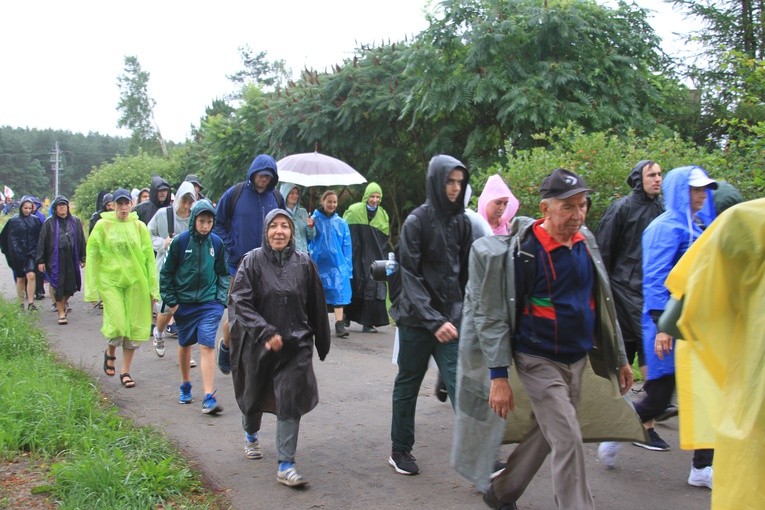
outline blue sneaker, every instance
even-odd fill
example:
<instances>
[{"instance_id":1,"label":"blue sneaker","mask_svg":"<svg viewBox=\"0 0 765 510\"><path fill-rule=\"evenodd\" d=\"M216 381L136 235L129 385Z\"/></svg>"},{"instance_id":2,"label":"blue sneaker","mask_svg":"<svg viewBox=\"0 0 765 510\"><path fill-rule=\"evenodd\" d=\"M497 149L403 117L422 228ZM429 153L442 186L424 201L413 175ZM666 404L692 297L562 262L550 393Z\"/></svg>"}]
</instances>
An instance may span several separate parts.
<instances>
[{"instance_id":1,"label":"blue sneaker","mask_svg":"<svg viewBox=\"0 0 765 510\"><path fill-rule=\"evenodd\" d=\"M221 338L217 352L217 362L218 366L222 373L227 375L231 373L230 358L230 350L226 348Z\"/></svg>"},{"instance_id":2,"label":"blue sneaker","mask_svg":"<svg viewBox=\"0 0 765 510\"><path fill-rule=\"evenodd\" d=\"M216 414L222 411L223 407L219 404L214 396L215 392L211 394L206 394L204 399L202 412L205 414Z\"/></svg>"},{"instance_id":3,"label":"blue sneaker","mask_svg":"<svg viewBox=\"0 0 765 510\"><path fill-rule=\"evenodd\" d=\"M193 402L192 391L192 386L190 382L185 382L180 385L180 389L179 404L190 404Z\"/></svg>"}]
</instances>

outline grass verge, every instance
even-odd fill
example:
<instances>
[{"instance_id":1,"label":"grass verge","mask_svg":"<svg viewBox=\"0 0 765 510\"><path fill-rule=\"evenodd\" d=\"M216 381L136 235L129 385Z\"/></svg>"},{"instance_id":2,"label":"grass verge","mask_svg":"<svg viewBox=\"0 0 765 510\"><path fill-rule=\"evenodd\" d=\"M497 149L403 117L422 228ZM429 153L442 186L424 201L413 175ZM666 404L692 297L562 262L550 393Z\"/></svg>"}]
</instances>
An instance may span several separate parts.
<instances>
[{"instance_id":1,"label":"grass verge","mask_svg":"<svg viewBox=\"0 0 765 510\"><path fill-rule=\"evenodd\" d=\"M58 362L50 351L47 340L28 314L20 313L16 304L0 299L0 410L0 453L8 461L30 454L43 460L42 464L47 466L48 484L35 490L47 492L61 509L99 508L122 509L169 509L174 508L219 510L227 507L226 503L205 489L200 478L167 440L158 432L150 428L137 428L118 414L116 407L105 401L94 383L85 373Z\"/></svg>"}]
</instances>

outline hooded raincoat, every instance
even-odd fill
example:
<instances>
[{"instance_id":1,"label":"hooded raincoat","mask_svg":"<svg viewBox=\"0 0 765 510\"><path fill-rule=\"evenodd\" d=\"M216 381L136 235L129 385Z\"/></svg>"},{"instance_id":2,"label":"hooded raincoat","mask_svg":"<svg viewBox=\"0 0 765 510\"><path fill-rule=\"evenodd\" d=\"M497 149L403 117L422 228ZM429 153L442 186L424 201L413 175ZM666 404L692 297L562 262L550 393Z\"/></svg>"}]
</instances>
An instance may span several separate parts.
<instances>
[{"instance_id":1,"label":"hooded raincoat","mask_svg":"<svg viewBox=\"0 0 765 510\"><path fill-rule=\"evenodd\" d=\"M169 230L167 208L162 208L152 217L148 224L148 228L151 235L153 248L156 254L157 271L161 271L168 249L165 244L165 240L169 235ZM196 195L194 187L191 182L184 182L179 186L178 191L175 195L175 199L171 205L173 212L173 236L176 236L189 229L191 222L191 216L184 218L179 217L178 210L182 199L184 195L190 195L193 201Z\"/></svg>"},{"instance_id":2,"label":"hooded raincoat","mask_svg":"<svg viewBox=\"0 0 765 510\"><path fill-rule=\"evenodd\" d=\"M707 198L701 210L695 215L701 223L695 221L691 211L689 177L692 169L698 168L707 173L702 167L687 166L674 169L665 176L662 186L666 211L659 216L647 227L642 236L643 298L642 321L641 319L643 347L647 365L647 379L651 380L675 373L674 349L665 355L663 359L659 359L655 352L654 345L657 331L651 313L663 311L669 298L669 292L663 284L674 266L691 245L701 234L705 226L709 226L716 216L713 203L711 190L707 188Z\"/></svg>"},{"instance_id":3,"label":"hooded raincoat","mask_svg":"<svg viewBox=\"0 0 765 510\"><path fill-rule=\"evenodd\" d=\"M644 192L642 171L649 160L642 160L636 164L626 179L632 190L631 194L616 201L607 209L598 226L595 236L607 271L610 277L610 285L614 296L619 322L625 341L642 342L642 330L641 321L643 297L642 286L642 235L647 226L665 210L659 197L650 197Z\"/></svg>"},{"instance_id":4,"label":"hooded raincoat","mask_svg":"<svg viewBox=\"0 0 765 510\"><path fill-rule=\"evenodd\" d=\"M308 253L308 242L314 238L315 234L315 227L308 227L307 220L309 215L307 210L300 205L300 200L291 210L285 203L285 210L290 213L295 227L295 242L296 250ZM302 194L302 187L295 184L285 182L280 184L279 191L286 202L288 194L297 187L299 194Z\"/></svg>"},{"instance_id":5,"label":"hooded raincoat","mask_svg":"<svg viewBox=\"0 0 765 510\"><path fill-rule=\"evenodd\" d=\"M42 223L33 212L25 216L21 209L26 202L33 203L31 197L23 196L19 203L19 213L10 219L5 225L0 233L0 250L4 253L9 266L17 276L30 272L36 272L36 259L38 240L42 225Z\"/></svg>"},{"instance_id":6,"label":"hooded raincoat","mask_svg":"<svg viewBox=\"0 0 765 510\"><path fill-rule=\"evenodd\" d=\"M462 316L463 291L468 277L468 260L472 237L471 223L464 214L464 198L470 173L458 159L445 155L439 155L431 159L426 178L426 202L407 216L402 228L398 246L400 269L400 290L395 297L390 312L397 324L426 329L433 334L446 322L450 322L459 329ZM455 202L449 202L444 189L449 175L454 168L462 169L465 175L461 191ZM422 243L427 235L428 243Z\"/></svg>"},{"instance_id":7,"label":"hooded raincoat","mask_svg":"<svg viewBox=\"0 0 765 510\"><path fill-rule=\"evenodd\" d=\"M506 208L499 221L499 225L496 228L492 227L493 234L498 235L504 235L508 234L508 228L510 220L514 217L519 207L519 202L512 192L499 175L492 175L488 179L478 201L478 213L490 223L486 210L489 203L497 199L508 198L508 203Z\"/></svg>"},{"instance_id":8,"label":"hooded raincoat","mask_svg":"<svg viewBox=\"0 0 765 510\"><path fill-rule=\"evenodd\" d=\"M229 217L229 201L233 200L237 185L232 186L221 197L216 207L215 232L223 240L227 250L229 270L232 277L244 253L261 246L263 235L263 227L262 220L270 211L279 207L276 188L278 182L277 165L275 160L270 156L261 154L254 159L247 172L245 183ZM252 181L252 177L263 170L271 174L271 181L263 192L258 192Z\"/></svg>"},{"instance_id":9,"label":"hooded raincoat","mask_svg":"<svg viewBox=\"0 0 765 510\"><path fill-rule=\"evenodd\" d=\"M101 331L106 339L122 337L135 342L148 341L152 322L152 312L151 301L160 299L158 277L149 229L139 219L135 212L130 213L125 221L118 220L116 212L105 212L91 234L87 247L88 259L84 301L89 302L103 301L103 321Z\"/></svg>"},{"instance_id":10,"label":"hooded raincoat","mask_svg":"<svg viewBox=\"0 0 765 510\"><path fill-rule=\"evenodd\" d=\"M457 371L456 420L451 462L456 471L472 482L483 492L488 489L496 453L501 443L519 443L534 424L530 400L514 367L508 372L516 407L504 421L489 407L490 367L511 366L513 357L512 341L516 322L516 308L515 257L525 236L530 234L534 219L519 216L511 223L511 236L490 236L475 240L470 257L470 276L465 293L464 318L460 332L459 359ZM596 287L594 294L596 310L596 334L583 377L577 414L584 441L621 440L645 441L644 430L635 412L620 394L618 379L619 367L627 362L606 273L595 241L588 229L581 229L595 269Z\"/></svg>"},{"instance_id":11,"label":"hooded raincoat","mask_svg":"<svg viewBox=\"0 0 765 510\"><path fill-rule=\"evenodd\" d=\"M389 325L389 319L385 303L387 295L387 282L378 282L373 279L369 269L373 261L387 259L387 254L390 249L388 243L390 231L388 214L379 204L373 211L368 208L369 197L374 193L380 194L381 202L383 195L381 187L374 181L366 186L362 201L351 205L342 218L348 223L351 235L353 263L352 295L351 304L345 311L348 319L364 325L378 326Z\"/></svg>"},{"instance_id":12,"label":"hooded raincoat","mask_svg":"<svg viewBox=\"0 0 765 510\"><path fill-rule=\"evenodd\" d=\"M714 448L714 487L711 506L713 510L753 510L761 508L765 499L765 468L762 461L765 455L765 305L765 198L735 206L719 216L678 262L665 282L675 299L685 299L678 324L684 339L676 343L678 406L680 410L680 444L683 449Z\"/></svg>"},{"instance_id":13,"label":"hooded raincoat","mask_svg":"<svg viewBox=\"0 0 765 510\"><path fill-rule=\"evenodd\" d=\"M238 268L229 295L229 314L231 337L231 364L235 396L240 409L246 417L262 411L272 413L281 418L298 418L311 410L318 404L318 388L312 362L314 345L321 360L325 360L330 348L330 331L323 289L316 267L308 254L294 250L294 238L282 252L271 250L265 237L267 226L277 215L290 216L286 211L278 209L267 214L262 227L264 234L261 247L246 254ZM281 335L284 347L279 351L266 350L263 344L275 334Z\"/></svg>"},{"instance_id":14,"label":"hooded raincoat","mask_svg":"<svg viewBox=\"0 0 765 510\"><path fill-rule=\"evenodd\" d=\"M59 300L72 295L81 288L82 281L80 266L86 260L86 242L82 225L79 218L70 213L68 198L59 195L52 203L50 208L52 215L46 220L41 229L37 247L37 263L46 265L46 279L55 290L55 298ZM67 217L61 218L55 212L56 206L64 202L67 206Z\"/></svg>"},{"instance_id":15,"label":"hooded raincoat","mask_svg":"<svg viewBox=\"0 0 765 510\"><path fill-rule=\"evenodd\" d=\"M311 257L316 264L325 292L326 303L330 305L346 305L350 303L352 295L351 284L350 280L353 276L352 246L349 227L345 220L335 212L329 217L320 209L316 209L312 215L316 232L315 237L309 242L309 249Z\"/></svg>"},{"instance_id":16,"label":"hooded raincoat","mask_svg":"<svg viewBox=\"0 0 765 510\"><path fill-rule=\"evenodd\" d=\"M149 189L149 200L134 206L133 211L137 213L138 217L146 226L160 208L169 206L172 202L172 196L169 184L166 180L158 176L153 176L151 180L151 185ZM158 195L158 187L168 187L168 192L165 200L160 202Z\"/></svg>"}]
</instances>

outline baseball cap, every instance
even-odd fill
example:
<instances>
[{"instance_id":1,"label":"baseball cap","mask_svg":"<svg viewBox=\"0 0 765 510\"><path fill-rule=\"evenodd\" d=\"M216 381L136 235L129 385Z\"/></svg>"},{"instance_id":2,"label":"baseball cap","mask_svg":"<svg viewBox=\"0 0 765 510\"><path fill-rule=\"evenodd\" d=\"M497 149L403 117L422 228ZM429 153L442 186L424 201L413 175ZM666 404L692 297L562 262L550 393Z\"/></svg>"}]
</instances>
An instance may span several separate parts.
<instances>
[{"instance_id":1,"label":"baseball cap","mask_svg":"<svg viewBox=\"0 0 765 510\"><path fill-rule=\"evenodd\" d=\"M690 172L688 184L692 187L700 188L704 187L712 189L717 189L718 185L716 181L708 177L704 171L699 167L694 167Z\"/></svg>"},{"instance_id":2,"label":"baseball cap","mask_svg":"<svg viewBox=\"0 0 765 510\"><path fill-rule=\"evenodd\" d=\"M592 192L593 190L587 186L583 178L575 173L563 168L557 168L544 179L540 188L541 198L548 198L565 199L582 192Z\"/></svg>"},{"instance_id":3,"label":"baseball cap","mask_svg":"<svg viewBox=\"0 0 765 510\"><path fill-rule=\"evenodd\" d=\"M113 194L113 201L116 202L121 199L126 199L124 200L132 201L132 197L129 191L125 189L120 188L120 189L115 190Z\"/></svg>"},{"instance_id":4,"label":"baseball cap","mask_svg":"<svg viewBox=\"0 0 765 510\"><path fill-rule=\"evenodd\" d=\"M204 188L200 181L199 180L198 176L194 174L190 174L186 176L185 181L185 182L189 182L193 184L197 185L202 189Z\"/></svg>"}]
</instances>

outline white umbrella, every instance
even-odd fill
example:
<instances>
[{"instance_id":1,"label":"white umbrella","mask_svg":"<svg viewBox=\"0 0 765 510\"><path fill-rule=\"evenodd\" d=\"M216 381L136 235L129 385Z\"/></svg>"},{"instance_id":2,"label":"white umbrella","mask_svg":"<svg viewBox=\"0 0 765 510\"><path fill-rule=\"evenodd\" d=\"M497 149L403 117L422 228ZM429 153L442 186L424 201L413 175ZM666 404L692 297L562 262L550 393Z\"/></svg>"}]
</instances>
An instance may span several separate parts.
<instances>
[{"instance_id":1,"label":"white umbrella","mask_svg":"<svg viewBox=\"0 0 765 510\"><path fill-rule=\"evenodd\" d=\"M364 177L344 161L316 152L295 154L285 157L277 162L278 176L280 182L287 182L307 187L316 186L351 185L368 182Z\"/></svg>"}]
</instances>

